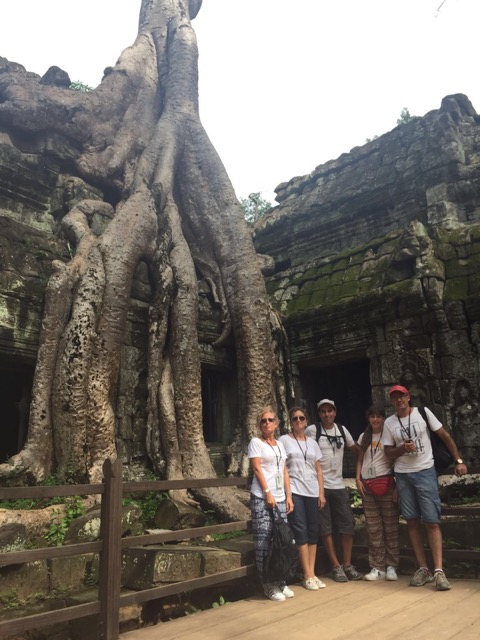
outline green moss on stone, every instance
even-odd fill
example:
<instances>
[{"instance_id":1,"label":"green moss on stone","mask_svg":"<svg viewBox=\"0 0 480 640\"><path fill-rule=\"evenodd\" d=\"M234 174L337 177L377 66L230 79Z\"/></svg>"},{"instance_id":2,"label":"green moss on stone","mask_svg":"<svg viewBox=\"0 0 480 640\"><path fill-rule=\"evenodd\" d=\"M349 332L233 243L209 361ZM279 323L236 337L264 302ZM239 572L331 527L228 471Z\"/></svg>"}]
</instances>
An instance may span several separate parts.
<instances>
[{"instance_id":1,"label":"green moss on stone","mask_svg":"<svg viewBox=\"0 0 480 640\"><path fill-rule=\"evenodd\" d=\"M476 254L468 258L451 260L450 260L445 263L445 273L447 278L457 277L470 275L474 275L480 271L480 254Z\"/></svg>"},{"instance_id":2,"label":"green moss on stone","mask_svg":"<svg viewBox=\"0 0 480 640\"><path fill-rule=\"evenodd\" d=\"M444 293L444 301L448 302L451 301L464 299L468 295L469 283L467 277L456 277L447 279L445 286Z\"/></svg>"},{"instance_id":3,"label":"green moss on stone","mask_svg":"<svg viewBox=\"0 0 480 640\"><path fill-rule=\"evenodd\" d=\"M345 281L357 280L361 270L361 263L356 263L358 264L351 265L347 270L345 276Z\"/></svg>"},{"instance_id":4,"label":"green moss on stone","mask_svg":"<svg viewBox=\"0 0 480 640\"><path fill-rule=\"evenodd\" d=\"M356 296L359 291L359 282L356 280L352 280L347 282L344 282L341 288L340 297L342 298Z\"/></svg>"},{"instance_id":5,"label":"green moss on stone","mask_svg":"<svg viewBox=\"0 0 480 640\"><path fill-rule=\"evenodd\" d=\"M322 290L317 290L312 294L310 299L310 303L312 307L316 307L322 305L324 302L326 298L327 292L327 288L326 288Z\"/></svg>"},{"instance_id":6,"label":"green moss on stone","mask_svg":"<svg viewBox=\"0 0 480 640\"><path fill-rule=\"evenodd\" d=\"M286 310L286 315L289 315L293 313L305 311L307 309L311 306L311 297L304 295L300 295L288 302Z\"/></svg>"},{"instance_id":7,"label":"green moss on stone","mask_svg":"<svg viewBox=\"0 0 480 640\"><path fill-rule=\"evenodd\" d=\"M299 295L310 295L315 289L315 281L311 280L310 280L306 282L305 282L301 288L299 292Z\"/></svg>"}]
</instances>

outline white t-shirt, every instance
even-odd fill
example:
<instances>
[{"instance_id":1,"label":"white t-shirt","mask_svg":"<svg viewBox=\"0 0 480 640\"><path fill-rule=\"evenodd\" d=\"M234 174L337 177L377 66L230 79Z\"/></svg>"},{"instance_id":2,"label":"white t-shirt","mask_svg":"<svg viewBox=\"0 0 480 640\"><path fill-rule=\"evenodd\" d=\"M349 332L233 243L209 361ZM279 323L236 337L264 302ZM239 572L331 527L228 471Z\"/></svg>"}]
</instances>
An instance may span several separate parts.
<instances>
[{"instance_id":1,"label":"white t-shirt","mask_svg":"<svg viewBox=\"0 0 480 640\"><path fill-rule=\"evenodd\" d=\"M332 429L326 430L321 426L321 435L318 442L322 455L322 468L325 488L330 489L340 489L344 488L342 476L343 470L343 459L345 446L349 447L355 444L351 435L345 427L343 427L346 440L346 444L343 438L340 430L335 423ZM312 438L316 439L316 425L311 425L306 428L305 434ZM336 446L341 442L341 447Z\"/></svg>"},{"instance_id":2,"label":"white t-shirt","mask_svg":"<svg viewBox=\"0 0 480 640\"><path fill-rule=\"evenodd\" d=\"M416 451L412 453L405 453L396 459L394 463L395 472L404 473L416 472L430 468L434 466L434 462L431 444L430 437L427 431L428 427L417 408L412 408L411 413L406 417L400 418L395 414L386 419L384 426L384 445L399 447L406 440L410 438L416 443ZM425 408L431 429L435 432L442 427L441 423L428 408Z\"/></svg>"},{"instance_id":3,"label":"white t-shirt","mask_svg":"<svg viewBox=\"0 0 480 640\"><path fill-rule=\"evenodd\" d=\"M364 453L361 472L362 478L367 479L389 474L392 474L392 462L386 457L384 449L385 427L380 434L372 433L372 441L370 447L368 447ZM362 432L358 440L359 445L362 443L364 435Z\"/></svg>"},{"instance_id":4,"label":"white t-shirt","mask_svg":"<svg viewBox=\"0 0 480 640\"><path fill-rule=\"evenodd\" d=\"M313 497L318 497L319 493L319 486L315 463L323 457L318 444L308 436L304 441L295 439L289 435L282 435L279 440L285 447L287 458L287 467L290 479L292 493L304 496Z\"/></svg>"},{"instance_id":5,"label":"white t-shirt","mask_svg":"<svg viewBox=\"0 0 480 640\"><path fill-rule=\"evenodd\" d=\"M268 487L276 501L282 502L286 499L283 483L284 477L284 469L287 455L283 444L277 440L277 446L272 446L260 438L255 437L249 442L248 449L248 458L261 458L261 468ZM255 474L251 486L251 493L258 497L265 499L265 495L259 484Z\"/></svg>"}]
</instances>

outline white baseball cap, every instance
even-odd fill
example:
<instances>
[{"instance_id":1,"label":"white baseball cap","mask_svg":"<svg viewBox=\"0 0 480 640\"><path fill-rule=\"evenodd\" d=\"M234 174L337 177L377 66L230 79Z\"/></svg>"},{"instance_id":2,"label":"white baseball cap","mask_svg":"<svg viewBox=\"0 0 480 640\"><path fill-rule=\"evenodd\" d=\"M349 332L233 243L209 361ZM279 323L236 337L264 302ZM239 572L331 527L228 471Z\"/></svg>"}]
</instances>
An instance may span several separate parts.
<instances>
[{"instance_id":1,"label":"white baseball cap","mask_svg":"<svg viewBox=\"0 0 480 640\"><path fill-rule=\"evenodd\" d=\"M317 409L319 409L321 405L326 404L328 404L332 406L336 409L336 406L334 401L329 399L324 398L317 403Z\"/></svg>"}]
</instances>

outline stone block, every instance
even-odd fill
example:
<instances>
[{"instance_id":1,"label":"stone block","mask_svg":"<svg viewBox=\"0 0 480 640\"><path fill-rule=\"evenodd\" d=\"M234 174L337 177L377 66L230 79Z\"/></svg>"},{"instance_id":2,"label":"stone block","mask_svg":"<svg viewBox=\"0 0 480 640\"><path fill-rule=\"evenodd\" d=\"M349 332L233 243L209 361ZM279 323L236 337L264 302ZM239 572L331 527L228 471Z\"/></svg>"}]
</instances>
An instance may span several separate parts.
<instances>
[{"instance_id":1,"label":"stone block","mask_svg":"<svg viewBox=\"0 0 480 640\"><path fill-rule=\"evenodd\" d=\"M50 572L50 589L59 593L67 593L79 590L84 586L86 571L87 560L86 556L74 556L66 558L56 558L47 560Z\"/></svg>"},{"instance_id":2,"label":"stone block","mask_svg":"<svg viewBox=\"0 0 480 640\"><path fill-rule=\"evenodd\" d=\"M47 561L36 561L19 565L10 565L0 569L0 601L7 601L13 597L19 603L25 602L29 598L48 595L50 590L49 581L49 574L47 566Z\"/></svg>"},{"instance_id":3,"label":"stone block","mask_svg":"<svg viewBox=\"0 0 480 640\"><path fill-rule=\"evenodd\" d=\"M240 567L242 563L241 553L207 547L184 545L153 545L148 547L134 547L125 551L123 555L122 566L122 583L124 587L135 589L146 589L162 583L178 582Z\"/></svg>"}]
</instances>

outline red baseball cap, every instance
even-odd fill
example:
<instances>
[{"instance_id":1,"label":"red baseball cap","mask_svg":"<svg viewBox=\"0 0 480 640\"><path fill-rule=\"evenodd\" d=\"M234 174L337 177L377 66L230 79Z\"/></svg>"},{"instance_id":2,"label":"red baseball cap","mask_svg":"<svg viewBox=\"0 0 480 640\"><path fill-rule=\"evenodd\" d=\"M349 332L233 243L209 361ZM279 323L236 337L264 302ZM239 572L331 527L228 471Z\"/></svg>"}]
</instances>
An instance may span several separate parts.
<instances>
[{"instance_id":1,"label":"red baseball cap","mask_svg":"<svg viewBox=\"0 0 480 640\"><path fill-rule=\"evenodd\" d=\"M408 395L409 392L408 391L404 386L398 385L394 385L389 391L389 395L391 395L395 392L399 392L403 394Z\"/></svg>"}]
</instances>

